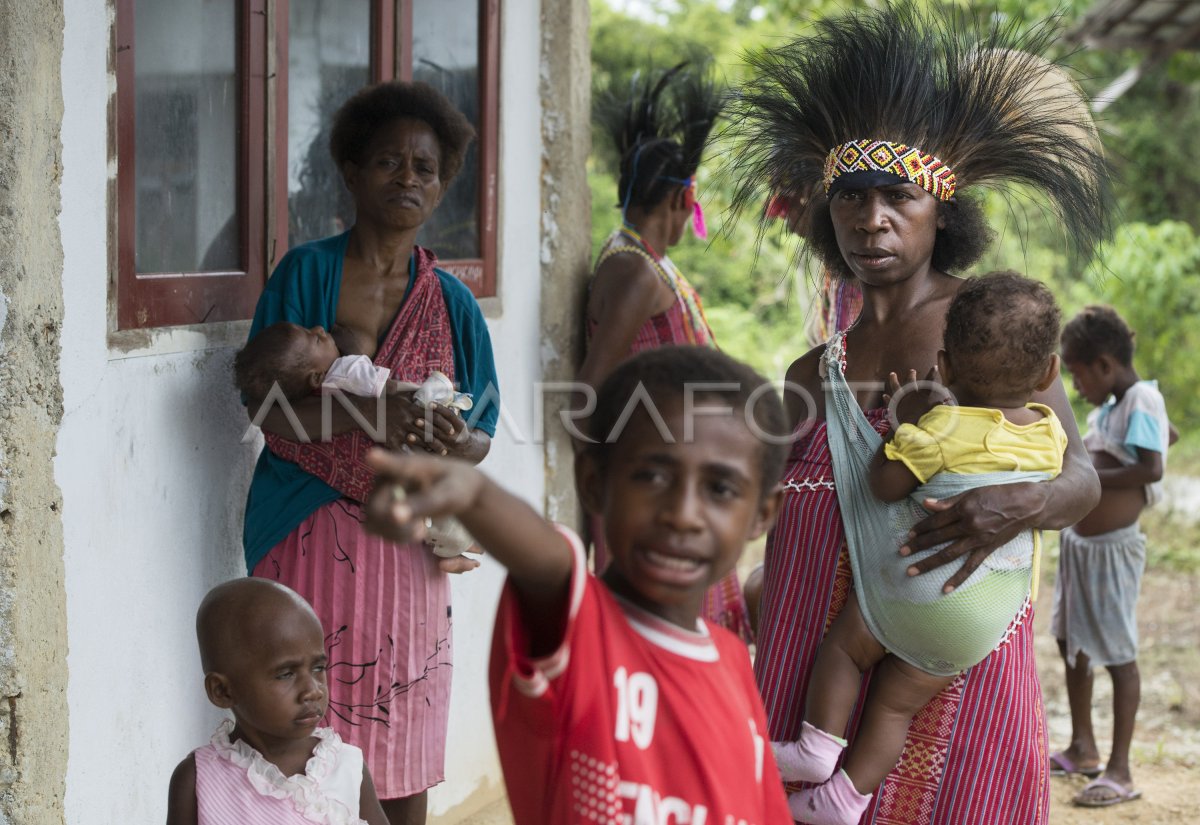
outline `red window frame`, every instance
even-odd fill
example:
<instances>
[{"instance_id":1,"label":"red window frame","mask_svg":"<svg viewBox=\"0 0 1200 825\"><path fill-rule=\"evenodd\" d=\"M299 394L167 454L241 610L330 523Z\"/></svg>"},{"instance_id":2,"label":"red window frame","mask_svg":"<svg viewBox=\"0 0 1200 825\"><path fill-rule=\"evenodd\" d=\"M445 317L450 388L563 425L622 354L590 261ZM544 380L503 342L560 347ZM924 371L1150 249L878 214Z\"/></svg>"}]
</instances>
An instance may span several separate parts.
<instances>
[{"instance_id":1,"label":"red window frame","mask_svg":"<svg viewBox=\"0 0 1200 825\"><path fill-rule=\"evenodd\" d=\"M248 217L263 214L265 191L251 182L253 170L263 168L265 143L262 119L252 115L263 110L265 90L265 0L239 0L237 64L240 99L240 124L238 146L238 216L242 226L240 257L243 270L223 273L154 273L138 275L135 270L136 223L135 110L132 93L122 93L123 89L132 90L134 81L135 39L134 0L116 0L115 63L117 86L115 137L117 166L116 195L118 207L115 234L117 285L117 328L122 329L198 324L247 318L263 286L265 223Z\"/></svg>"},{"instance_id":2,"label":"red window frame","mask_svg":"<svg viewBox=\"0 0 1200 825\"><path fill-rule=\"evenodd\" d=\"M136 59L134 0L115 0L113 59L117 90L110 114L113 153L117 164L111 269L115 274L116 331L250 319L269 272L287 247L287 42L288 0L239 0L237 51L240 99L238 210L241 227L240 271L215 273L136 273L135 268L136 221L135 116L133 88ZM497 265L497 188L500 0L479 0L480 96L479 129L479 225L481 258L440 261L441 266L463 280L477 297L496 296ZM374 82L396 78L411 79L412 0L371 0L371 75Z\"/></svg>"}]
</instances>

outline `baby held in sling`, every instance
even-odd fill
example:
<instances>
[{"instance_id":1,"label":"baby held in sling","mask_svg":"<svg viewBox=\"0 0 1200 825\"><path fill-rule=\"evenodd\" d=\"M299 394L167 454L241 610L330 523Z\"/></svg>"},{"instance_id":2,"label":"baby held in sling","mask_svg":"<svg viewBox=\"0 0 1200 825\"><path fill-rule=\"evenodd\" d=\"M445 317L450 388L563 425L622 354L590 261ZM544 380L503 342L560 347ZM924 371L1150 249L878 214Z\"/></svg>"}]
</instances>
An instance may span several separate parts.
<instances>
[{"instance_id":1,"label":"baby held in sling","mask_svg":"<svg viewBox=\"0 0 1200 825\"><path fill-rule=\"evenodd\" d=\"M991 554L959 587L944 593L942 577L907 573L916 558L897 555L913 524L928 514L920 502L944 499L979 486L1046 480L1060 473L1067 437L1051 409L1028 401L1057 378L1060 314L1051 294L1043 285L1013 273L995 273L965 282L949 308L938 365L919 383L913 370L904 385L894 373L889 380L894 429L883 441L868 422L843 375L841 336L828 344L821 369L826 374L826 416L831 457L853 570L855 593L825 636L811 676L800 739L772 744L784 780L820 783L789 797L790 812L802 823L855 825L870 801L872 792L899 760L911 718L961 672L982 660L1001 642L1015 617L1026 607L1036 575L1037 535L1027 530ZM853 745L843 738L857 698L864 671L876 667ZM833 773L844 750L843 768Z\"/></svg>"}]
</instances>

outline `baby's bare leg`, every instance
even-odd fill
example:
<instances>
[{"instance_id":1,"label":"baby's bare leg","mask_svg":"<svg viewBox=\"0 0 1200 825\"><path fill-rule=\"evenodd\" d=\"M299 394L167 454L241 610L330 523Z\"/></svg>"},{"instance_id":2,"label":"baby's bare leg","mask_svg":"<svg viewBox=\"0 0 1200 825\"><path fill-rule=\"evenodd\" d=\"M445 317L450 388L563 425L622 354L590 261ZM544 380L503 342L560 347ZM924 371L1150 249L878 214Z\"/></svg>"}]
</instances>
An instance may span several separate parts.
<instances>
[{"instance_id":1,"label":"baby's bare leg","mask_svg":"<svg viewBox=\"0 0 1200 825\"><path fill-rule=\"evenodd\" d=\"M863 672L884 656L884 650L872 636L864 623L856 600L853 596L831 627L820 648L808 688L805 717L798 736L794 741L771 743L781 775L785 781L825 782L832 775L846 743L842 737L861 686Z\"/></svg>"},{"instance_id":2,"label":"baby's bare leg","mask_svg":"<svg viewBox=\"0 0 1200 825\"><path fill-rule=\"evenodd\" d=\"M886 655L878 665L870 685L861 725L847 753L843 768L860 794L872 793L897 763L903 750L909 725L914 715L956 677L952 676L935 676L924 672L892 655Z\"/></svg>"},{"instance_id":3,"label":"baby's bare leg","mask_svg":"<svg viewBox=\"0 0 1200 825\"><path fill-rule=\"evenodd\" d=\"M823 640L814 665L807 695L804 719L811 725L836 736L843 736L859 692L863 673L885 657L886 652L867 627L861 613L856 597L852 595Z\"/></svg>"}]
</instances>

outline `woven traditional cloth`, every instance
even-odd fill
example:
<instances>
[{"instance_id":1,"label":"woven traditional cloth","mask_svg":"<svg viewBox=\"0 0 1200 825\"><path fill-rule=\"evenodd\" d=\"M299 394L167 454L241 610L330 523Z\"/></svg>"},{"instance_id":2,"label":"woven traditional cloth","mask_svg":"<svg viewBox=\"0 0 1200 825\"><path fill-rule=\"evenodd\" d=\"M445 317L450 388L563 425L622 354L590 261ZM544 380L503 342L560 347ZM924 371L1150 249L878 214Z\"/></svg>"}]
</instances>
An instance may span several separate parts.
<instances>
[{"instance_id":1,"label":"woven traditional cloth","mask_svg":"<svg viewBox=\"0 0 1200 825\"><path fill-rule=\"evenodd\" d=\"M435 269L436 259L428 250L418 247L414 251L415 263L412 276L415 280L374 358L375 365L390 368L392 379L420 383L437 369L456 381L450 318ZM328 442L301 443L265 432L266 445L279 457L298 464L302 469L325 482L345 496L359 502L365 501L372 488L375 473L365 462L366 453L376 444L365 431L356 429L335 436Z\"/></svg>"},{"instance_id":2,"label":"woven traditional cloth","mask_svg":"<svg viewBox=\"0 0 1200 825\"><path fill-rule=\"evenodd\" d=\"M939 200L945 201L953 197L956 185L956 177L953 171L938 158L913 147L884 140L857 139L832 148L827 158L824 171L824 189L827 194L835 181L842 175L857 172L883 172L895 175L919 186Z\"/></svg>"},{"instance_id":3,"label":"woven traditional cloth","mask_svg":"<svg viewBox=\"0 0 1200 825\"><path fill-rule=\"evenodd\" d=\"M1032 611L1028 609L1015 621L1006 641L979 664L958 677L912 719L901 760L881 784L861 822L865 825L962 825L966 823L1007 823L1011 825L1047 825L1049 798L1048 753L1042 697L1034 660ZM756 676L768 715L771 741L794 741L799 734L810 676L823 635L852 594L853 580L833 475L825 422L801 421L783 480L787 489L776 526L768 537L762 610L755 663ZM867 411L868 422L879 432L887 431L886 408ZM848 734L853 739L861 706L852 720Z\"/></svg>"}]
</instances>

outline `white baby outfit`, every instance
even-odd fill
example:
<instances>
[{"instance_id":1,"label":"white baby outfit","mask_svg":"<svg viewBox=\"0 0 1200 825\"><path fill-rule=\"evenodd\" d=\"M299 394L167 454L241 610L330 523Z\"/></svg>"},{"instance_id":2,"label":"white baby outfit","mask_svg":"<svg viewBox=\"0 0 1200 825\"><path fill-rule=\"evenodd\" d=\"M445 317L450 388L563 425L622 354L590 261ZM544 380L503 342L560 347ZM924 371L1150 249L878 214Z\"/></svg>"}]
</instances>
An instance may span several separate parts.
<instances>
[{"instance_id":1,"label":"white baby outfit","mask_svg":"<svg viewBox=\"0 0 1200 825\"><path fill-rule=\"evenodd\" d=\"M322 383L322 390L336 389L350 394L368 397L378 397L383 393L390 375L390 369L375 365L370 357L363 355L350 355L340 357L334 360L328 369Z\"/></svg>"}]
</instances>

